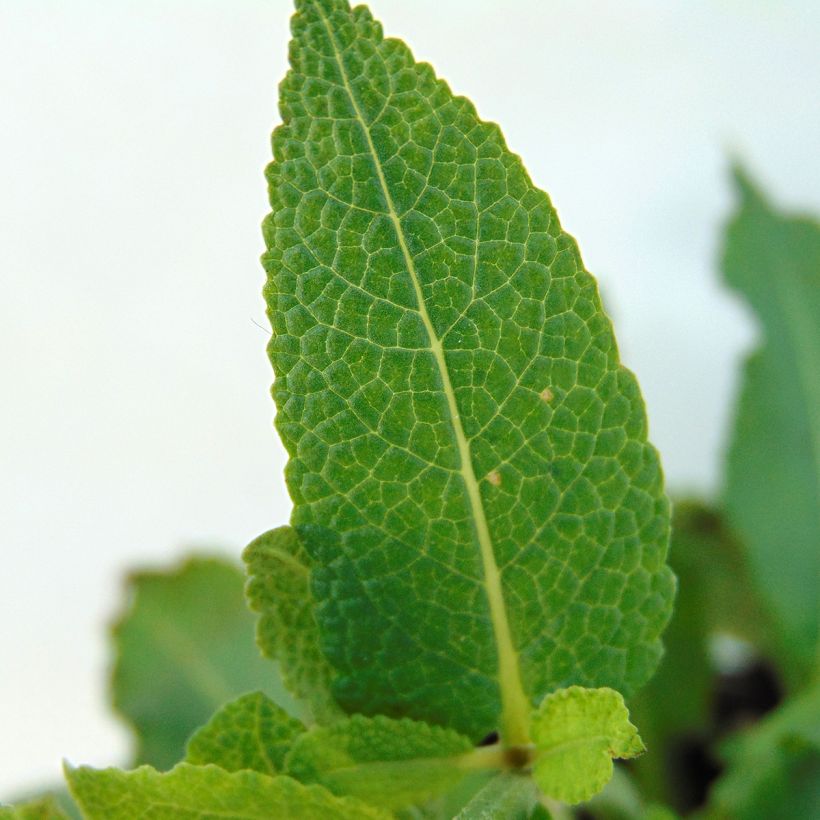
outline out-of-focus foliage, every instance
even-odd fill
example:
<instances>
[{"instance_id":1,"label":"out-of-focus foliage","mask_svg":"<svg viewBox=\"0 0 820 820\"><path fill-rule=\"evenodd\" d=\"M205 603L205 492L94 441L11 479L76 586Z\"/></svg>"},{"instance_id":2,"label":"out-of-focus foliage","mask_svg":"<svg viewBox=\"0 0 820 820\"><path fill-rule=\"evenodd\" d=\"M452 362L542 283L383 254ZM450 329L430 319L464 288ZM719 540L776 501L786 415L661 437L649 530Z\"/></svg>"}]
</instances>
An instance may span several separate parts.
<instances>
[{"instance_id":1,"label":"out-of-focus foliage","mask_svg":"<svg viewBox=\"0 0 820 820\"><path fill-rule=\"evenodd\" d=\"M763 720L727 741L721 751L727 765L726 771L713 790L711 816L718 820L799 820L817 817L820 809L820 684L814 684Z\"/></svg>"},{"instance_id":2,"label":"out-of-focus foliage","mask_svg":"<svg viewBox=\"0 0 820 820\"><path fill-rule=\"evenodd\" d=\"M112 630L117 655L112 680L113 704L135 729L137 740L136 761L167 769L183 758L186 742L194 730L205 723L220 706L240 695L260 689L291 712L298 709L282 685L276 666L261 657L254 643L254 619L244 603L244 577L236 566L219 559L192 558L173 570L134 573L128 580L129 606Z\"/></svg>"},{"instance_id":3,"label":"out-of-focus foliage","mask_svg":"<svg viewBox=\"0 0 820 820\"><path fill-rule=\"evenodd\" d=\"M744 296L760 322L761 344L746 363L726 470L725 502L728 521L745 548L749 567L761 598L773 614L780 637L781 670L793 686L806 681L817 669L818 613L818 589L820 585L820 225L814 220L780 214L741 170L734 174L741 203L727 230L722 266L727 283Z\"/></svg>"}]
</instances>

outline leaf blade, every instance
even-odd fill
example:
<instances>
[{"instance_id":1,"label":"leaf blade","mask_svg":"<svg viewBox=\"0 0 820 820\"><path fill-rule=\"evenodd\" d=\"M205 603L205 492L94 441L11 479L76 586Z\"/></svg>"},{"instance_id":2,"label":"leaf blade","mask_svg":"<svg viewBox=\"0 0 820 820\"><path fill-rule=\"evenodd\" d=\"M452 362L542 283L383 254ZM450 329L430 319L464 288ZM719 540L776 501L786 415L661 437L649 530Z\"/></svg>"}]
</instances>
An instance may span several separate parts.
<instances>
[{"instance_id":1,"label":"leaf blade","mask_svg":"<svg viewBox=\"0 0 820 820\"><path fill-rule=\"evenodd\" d=\"M741 169L735 172L740 204L726 233L722 264L725 281L748 301L760 320L763 342L746 362L741 390L737 403L735 426L727 457L724 493L728 518L746 547L757 586L779 624L783 648L789 657L792 681L802 681L815 666L818 641L816 587L820 566L820 341L820 226L816 221L783 215L774 209Z\"/></svg>"},{"instance_id":2,"label":"leaf blade","mask_svg":"<svg viewBox=\"0 0 820 820\"><path fill-rule=\"evenodd\" d=\"M453 731L410 720L393 720L379 716L371 718L358 715L325 727L317 727L297 738L286 758L287 773L303 782L321 784L335 794L348 794L370 803L392 809L401 808L435 798L457 785L471 769L463 760L472 748L471 741Z\"/></svg>"},{"instance_id":3,"label":"leaf blade","mask_svg":"<svg viewBox=\"0 0 820 820\"><path fill-rule=\"evenodd\" d=\"M157 820L215 820L220 817L235 820L321 820L328 818L335 820L388 820L389 815L349 798L337 798L319 786L304 786L288 777L270 777L251 771L229 773L215 766L198 767L183 763L164 774L145 766L130 772L115 769L95 770L87 767L67 768L66 775L72 792L88 820L132 820L136 817L149 816Z\"/></svg>"},{"instance_id":4,"label":"leaf blade","mask_svg":"<svg viewBox=\"0 0 820 820\"><path fill-rule=\"evenodd\" d=\"M275 666L259 656L253 641L254 620L244 605L242 573L232 564L219 559L192 557L169 571L143 571L132 574L128 581L130 604L111 630L117 653L111 684L114 708L134 727L138 739L137 762L149 762L159 768L168 768L183 758L186 742L193 731L206 722L223 703L251 690L265 689L271 697L295 711L297 707L284 689Z\"/></svg>"},{"instance_id":5,"label":"leaf blade","mask_svg":"<svg viewBox=\"0 0 820 820\"><path fill-rule=\"evenodd\" d=\"M528 820L536 804L537 792L534 784L530 778L520 774L502 773L491 779L470 801L458 814L454 820L489 820L500 817L509 818L509 820Z\"/></svg>"},{"instance_id":6,"label":"leaf blade","mask_svg":"<svg viewBox=\"0 0 820 820\"><path fill-rule=\"evenodd\" d=\"M214 764L229 772L248 769L271 775L283 772L285 755L296 737L305 731L304 725L289 715L261 692L255 692L244 696L223 706L206 725L200 728L187 743L186 762L195 765Z\"/></svg>"},{"instance_id":7,"label":"leaf blade","mask_svg":"<svg viewBox=\"0 0 820 820\"><path fill-rule=\"evenodd\" d=\"M322 722L332 721L342 714L331 692L332 670L320 650L320 639L315 617L315 605L309 583L312 563L294 529L290 527L280 527L262 534L247 546L243 554L249 576L246 593L250 608L260 615L256 631L257 644L265 656L279 663L284 683L293 694L309 706L311 717Z\"/></svg>"},{"instance_id":8,"label":"leaf blade","mask_svg":"<svg viewBox=\"0 0 820 820\"><path fill-rule=\"evenodd\" d=\"M601 790L611 779L613 772L612 758L630 758L643 753L644 747L635 727L629 722L629 714L620 694L608 688L590 689L574 686L547 696L534 716L533 736L536 747L533 777L541 790L549 797L572 804L588 800Z\"/></svg>"},{"instance_id":9,"label":"leaf blade","mask_svg":"<svg viewBox=\"0 0 820 820\"><path fill-rule=\"evenodd\" d=\"M669 520L656 453L647 443L643 405L634 377L621 367L608 320L573 240L562 232L547 196L535 188L495 127L480 121L469 101L456 97L398 41L386 40L366 9L335 0L297 3L289 73L281 87L282 124L273 137L275 163L267 171L274 214L265 222L268 305L274 332L269 349L276 377L277 426L290 455L286 476L295 507L292 520L315 564L312 583L324 653L337 671L333 691L347 710L403 715L450 725L478 739L498 727L499 711L507 741L525 744L530 703L569 681L633 689L646 679L660 654L658 636L668 616L673 584L663 563Z\"/></svg>"}]
</instances>

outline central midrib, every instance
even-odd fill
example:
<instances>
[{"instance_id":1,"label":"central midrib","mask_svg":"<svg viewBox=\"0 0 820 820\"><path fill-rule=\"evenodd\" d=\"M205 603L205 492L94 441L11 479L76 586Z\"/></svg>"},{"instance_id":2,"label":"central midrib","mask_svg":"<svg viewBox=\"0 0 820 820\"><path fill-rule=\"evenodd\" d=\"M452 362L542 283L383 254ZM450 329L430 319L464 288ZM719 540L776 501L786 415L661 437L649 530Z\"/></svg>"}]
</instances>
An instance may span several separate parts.
<instances>
[{"instance_id":1,"label":"central midrib","mask_svg":"<svg viewBox=\"0 0 820 820\"><path fill-rule=\"evenodd\" d=\"M495 558L492 541L472 462L469 444L463 428L443 349L428 313L421 286L387 182L367 124L351 87L332 29L321 7L317 3L315 7L327 33L347 94L366 139L388 210L415 292L419 313L430 340L430 346L439 370L460 457L460 472L464 482L480 548L485 586L498 656L498 674L502 705L502 720L501 733L505 744L516 746L529 744L529 715L531 708L521 680L518 657L512 638L499 570Z\"/></svg>"}]
</instances>

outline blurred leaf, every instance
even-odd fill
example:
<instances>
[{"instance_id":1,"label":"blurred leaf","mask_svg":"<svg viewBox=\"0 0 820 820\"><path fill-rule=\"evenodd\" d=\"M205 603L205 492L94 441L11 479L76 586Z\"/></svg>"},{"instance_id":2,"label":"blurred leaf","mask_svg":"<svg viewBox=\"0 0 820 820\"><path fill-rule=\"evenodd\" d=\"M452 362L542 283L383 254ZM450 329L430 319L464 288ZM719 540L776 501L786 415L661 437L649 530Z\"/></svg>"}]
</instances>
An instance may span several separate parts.
<instances>
[{"instance_id":1,"label":"blurred leaf","mask_svg":"<svg viewBox=\"0 0 820 820\"><path fill-rule=\"evenodd\" d=\"M771 643L766 616L748 576L742 550L728 531L721 514L700 502L675 503L669 561L678 578L679 587L675 611L664 637L666 651L657 674L630 704L630 711L650 752L631 764L644 793L653 799L674 802L676 795L666 765L669 761L672 744L685 734L705 734L709 731L711 696L714 674L709 658L708 647L710 636L721 630L764 647Z\"/></svg>"},{"instance_id":2,"label":"blurred leaf","mask_svg":"<svg viewBox=\"0 0 820 820\"><path fill-rule=\"evenodd\" d=\"M532 817L532 813L536 805L537 791L534 782L528 777L511 773L501 773L492 778L456 816L453 820L492 820L496 818L504 818L510 820L527 820Z\"/></svg>"},{"instance_id":3,"label":"blurred leaf","mask_svg":"<svg viewBox=\"0 0 820 820\"><path fill-rule=\"evenodd\" d=\"M746 547L753 576L761 594L776 619L791 681L803 681L816 662L818 631L817 589L820 570L820 226L816 221L783 215L775 210L741 170L734 174L740 197L739 209L728 227L723 257L723 269L726 282L745 297L761 322L762 345L746 362L727 467L725 501L729 522Z\"/></svg>"},{"instance_id":4,"label":"blurred leaf","mask_svg":"<svg viewBox=\"0 0 820 820\"><path fill-rule=\"evenodd\" d=\"M572 804L588 800L602 789L613 775L613 758L631 758L643 752L644 746L634 725L630 724L628 712L620 693L608 688L589 689L573 686L548 695L533 715L532 736L536 749L533 770L533 778L543 793L551 798Z\"/></svg>"},{"instance_id":5,"label":"blurred leaf","mask_svg":"<svg viewBox=\"0 0 820 820\"><path fill-rule=\"evenodd\" d=\"M11 806L0 806L0 820L68 820L68 815L63 811L58 802L53 796L49 795Z\"/></svg>"},{"instance_id":6,"label":"blurred leaf","mask_svg":"<svg viewBox=\"0 0 820 820\"><path fill-rule=\"evenodd\" d=\"M391 808L399 808L428 800L456 786L469 770L462 760L473 749L471 741L451 730L408 719L395 720L382 716L371 718L357 715L326 727L316 727L296 739L286 759L286 772L304 782L318 782L337 794L350 794L371 803Z\"/></svg>"},{"instance_id":7,"label":"blurred leaf","mask_svg":"<svg viewBox=\"0 0 820 820\"><path fill-rule=\"evenodd\" d=\"M723 753L727 762L726 772L716 783L712 791L708 817L724 820L799 820L817 817L820 804L820 684L816 684L793 698L754 726L724 744Z\"/></svg>"},{"instance_id":8,"label":"blurred leaf","mask_svg":"<svg viewBox=\"0 0 820 820\"><path fill-rule=\"evenodd\" d=\"M275 666L261 657L254 641L254 618L245 606L243 590L244 579L238 568L221 560L196 557L167 572L137 572L128 579L130 606L112 630L117 653L112 685L114 707L133 725L138 738L137 762L147 762L158 768L168 768L184 756L186 741L195 729L204 724L222 704L252 690L264 690L273 700L292 712L298 709L284 689Z\"/></svg>"},{"instance_id":9,"label":"blurred leaf","mask_svg":"<svg viewBox=\"0 0 820 820\"><path fill-rule=\"evenodd\" d=\"M295 530L285 525L265 533L254 540L243 553L250 578L247 588L248 602L253 611L260 615L256 635L259 647L265 656L279 662L283 679L290 691L309 706L313 718L321 722L328 722L343 715L330 691L331 669L319 648L319 633L314 614L315 604L309 586L311 562Z\"/></svg>"},{"instance_id":10,"label":"blurred leaf","mask_svg":"<svg viewBox=\"0 0 820 820\"><path fill-rule=\"evenodd\" d=\"M206 725L199 729L188 742L186 762L199 765L214 764L228 771L248 769L272 775L283 771L285 756L295 738L306 730L304 725L289 715L261 692L255 692L244 696L223 706Z\"/></svg>"},{"instance_id":11,"label":"blurred leaf","mask_svg":"<svg viewBox=\"0 0 820 820\"><path fill-rule=\"evenodd\" d=\"M305 786L288 777L270 777L251 771L229 773L215 766L199 767L181 763L168 773L160 773L147 766L128 772L116 769L97 770L86 767L67 770L66 775L73 793L88 820L134 820L141 817L156 820L281 820L389 820L390 815L350 798L338 798L319 786Z\"/></svg>"}]
</instances>

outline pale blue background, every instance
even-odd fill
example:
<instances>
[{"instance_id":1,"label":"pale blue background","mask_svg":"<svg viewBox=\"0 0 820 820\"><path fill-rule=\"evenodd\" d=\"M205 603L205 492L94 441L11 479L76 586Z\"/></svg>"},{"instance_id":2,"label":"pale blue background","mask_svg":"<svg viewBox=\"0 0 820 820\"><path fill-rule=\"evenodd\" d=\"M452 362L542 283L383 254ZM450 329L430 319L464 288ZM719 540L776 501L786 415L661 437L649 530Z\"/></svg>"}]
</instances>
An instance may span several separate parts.
<instances>
[{"instance_id":1,"label":"pale blue background","mask_svg":"<svg viewBox=\"0 0 820 820\"><path fill-rule=\"evenodd\" d=\"M0 406L0 798L58 776L60 758L101 765L126 759L128 735L106 710L105 673L109 658L104 625L119 604L123 571L136 564L169 562L188 545L221 545L234 555L254 534L286 520L289 506L282 481L283 452L272 432L264 333L251 320L262 322L259 222L267 209L262 174L275 115L275 88L285 69L288 5L284 0L104 0L0 0L0 360L2 391ZM522 154L535 181L550 192L566 227L578 237L588 267L597 274L616 324L625 361L637 371L649 404L652 431L673 488L714 489L738 357L754 340L748 314L715 282L716 235L731 203L725 175L727 149L741 154L780 202L820 210L820 3L531 0L504 3L457 0L372 0L388 32L401 35L488 118L502 123L511 148Z\"/></svg>"}]
</instances>

